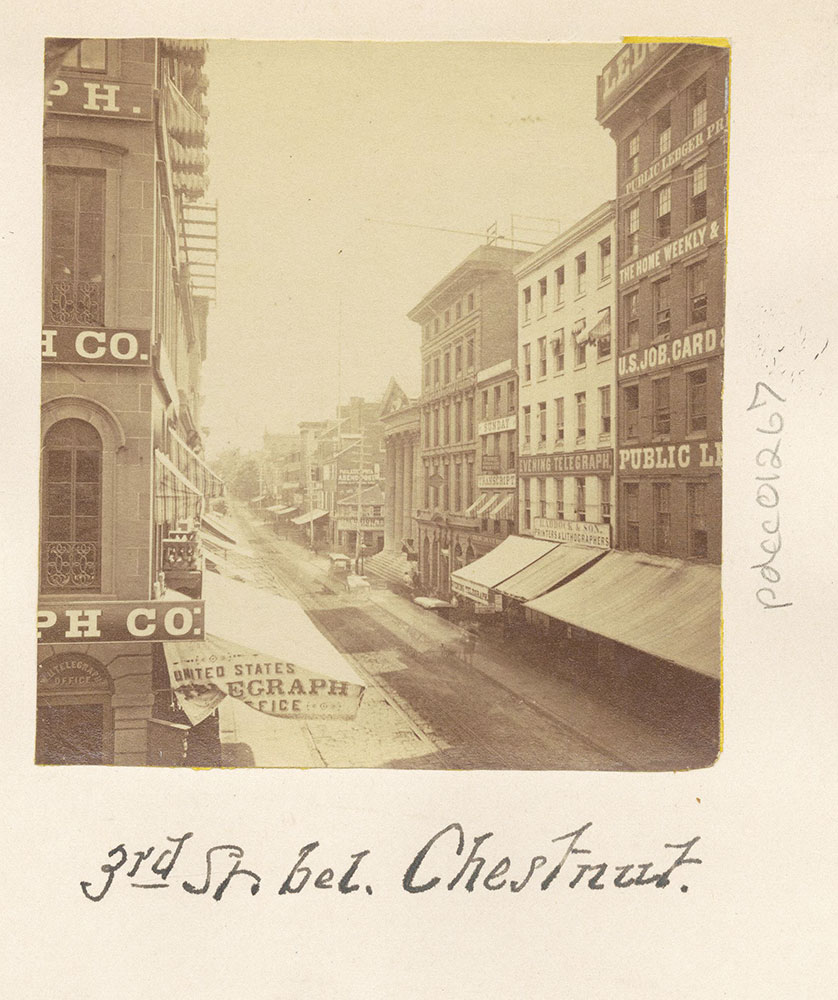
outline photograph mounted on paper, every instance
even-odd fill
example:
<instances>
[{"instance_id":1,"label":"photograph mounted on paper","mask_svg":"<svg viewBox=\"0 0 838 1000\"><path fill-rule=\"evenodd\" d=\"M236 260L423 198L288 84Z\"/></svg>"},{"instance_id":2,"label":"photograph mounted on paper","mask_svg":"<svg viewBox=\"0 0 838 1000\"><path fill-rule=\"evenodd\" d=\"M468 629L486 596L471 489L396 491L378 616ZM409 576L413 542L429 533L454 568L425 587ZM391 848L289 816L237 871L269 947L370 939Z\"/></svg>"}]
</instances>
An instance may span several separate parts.
<instances>
[{"instance_id":1,"label":"photograph mounted on paper","mask_svg":"<svg viewBox=\"0 0 838 1000\"><path fill-rule=\"evenodd\" d=\"M722 431L729 48L675 41L625 44L406 43L57 38L45 41L44 220L36 764L657 771L711 766L720 752Z\"/></svg>"}]
</instances>

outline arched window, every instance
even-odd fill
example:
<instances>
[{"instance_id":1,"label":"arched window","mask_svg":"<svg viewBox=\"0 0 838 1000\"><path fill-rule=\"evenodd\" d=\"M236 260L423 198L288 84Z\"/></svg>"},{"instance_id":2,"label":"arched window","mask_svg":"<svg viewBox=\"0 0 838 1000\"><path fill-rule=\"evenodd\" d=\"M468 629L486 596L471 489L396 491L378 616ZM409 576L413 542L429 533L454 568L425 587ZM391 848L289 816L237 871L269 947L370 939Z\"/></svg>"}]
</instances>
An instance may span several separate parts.
<instances>
[{"instance_id":1,"label":"arched window","mask_svg":"<svg viewBox=\"0 0 838 1000\"><path fill-rule=\"evenodd\" d=\"M94 427L83 420L72 418L58 421L50 427L44 439L42 483L41 557L41 590L45 592L98 590L101 586L102 564L102 440Z\"/></svg>"}]
</instances>

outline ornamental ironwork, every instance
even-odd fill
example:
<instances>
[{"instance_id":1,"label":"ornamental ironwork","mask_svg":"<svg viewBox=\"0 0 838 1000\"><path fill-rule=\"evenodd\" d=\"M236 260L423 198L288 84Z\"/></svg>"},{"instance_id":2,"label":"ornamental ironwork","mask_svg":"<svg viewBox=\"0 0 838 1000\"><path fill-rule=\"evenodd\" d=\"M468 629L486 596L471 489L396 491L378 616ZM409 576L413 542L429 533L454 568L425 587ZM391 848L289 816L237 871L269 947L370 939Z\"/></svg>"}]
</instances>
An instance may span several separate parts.
<instances>
[{"instance_id":1,"label":"ornamental ironwork","mask_svg":"<svg viewBox=\"0 0 838 1000\"><path fill-rule=\"evenodd\" d=\"M92 589L98 585L100 569L100 552L98 543L90 542L63 542L46 542L45 565L46 585L52 589Z\"/></svg>"},{"instance_id":2,"label":"ornamental ironwork","mask_svg":"<svg viewBox=\"0 0 838 1000\"><path fill-rule=\"evenodd\" d=\"M103 286L102 282L80 281L51 281L48 308L50 321L57 324L84 326L102 325L104 321L104 301Z\"/></svg>"}]
</instances>

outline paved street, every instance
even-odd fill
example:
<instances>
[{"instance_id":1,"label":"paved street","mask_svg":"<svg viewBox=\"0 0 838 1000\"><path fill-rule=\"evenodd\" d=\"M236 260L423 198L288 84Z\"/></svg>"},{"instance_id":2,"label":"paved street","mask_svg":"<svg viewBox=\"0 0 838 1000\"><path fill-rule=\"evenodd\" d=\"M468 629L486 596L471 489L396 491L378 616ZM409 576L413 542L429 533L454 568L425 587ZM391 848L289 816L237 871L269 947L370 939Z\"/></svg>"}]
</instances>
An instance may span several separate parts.
<instances>
[{"instance_id":1,"label":"paved street","mask_svg":"<svg viewBox=\"0 0 838 1000\"><path fill-rule=\"evenodd\" d=\"M356 720L299 723L265 716L230 698L220 710L226 762L233 765L315 767L382 767L460 769L634 769L678 765L681 752L688 762L689 748L680 749L667 737L562 678L528 663L521 650L499 650L494 642L480 638L471 664L461 657L461 629L384 588L349 595L327 575L327 559L280 537L241 506L235 506L230 517L253 557L229 554L223 572L298 601L318 627L349 660L368 686Z\"/></svg>"}]
</instances>

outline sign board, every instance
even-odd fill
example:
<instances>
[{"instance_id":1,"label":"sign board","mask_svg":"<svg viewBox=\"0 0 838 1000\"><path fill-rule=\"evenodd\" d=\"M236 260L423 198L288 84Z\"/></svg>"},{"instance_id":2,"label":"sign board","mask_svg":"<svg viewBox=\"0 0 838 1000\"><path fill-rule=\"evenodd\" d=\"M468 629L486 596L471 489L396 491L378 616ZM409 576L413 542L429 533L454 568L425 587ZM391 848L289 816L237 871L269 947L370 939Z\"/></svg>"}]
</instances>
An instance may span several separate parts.
<instances>
[{"instance_id":1,"label":"sign board","mask_svg":"<svg viewBox=\"0 0 838 1000\"><path fill-rule=\"evenodd\" d=\"M358 470L342 469L338 473L338 482L341 484L358 484L359 478ZM379 475L373 470L363 470L360 478L362 483L374 484L379 481Z\"/></svg>"},{"instance_id":2,"label":"sign board","mask_svg":"<svg viewBox=\"0 0 838 1000\"><path fill-rule=\"evenodd\" d=\"M618 363L618 373L621 378L650 371L665 369L681 362L709 356L724 348L724 326L718 331L712 328L700 331L631 352L620 356Z\"/></svg>"},{"instance_id":3,"label":"sign board","mask_svg":"<svg viewBox=\"0 0 838 1000\"><path fill-rule=\"evenodd\" d=\"M131 366L147 367L151 365L151 330L128 330L97 328L85 329L74 327L42 328L41 355L42 363L62 363Z\"/></svg>"},{"instance_id":4,"label":"sign board","mask_svg":"<svg viewBox=\"0 0 838 1000\"><path fill-rule=\"evenodd\" d=\"M111 691L111 684L109 675L103 666L88 656L78 654L58 654L38 665L37 682L39 691L99 693Z\"/></svg>"},{"instance_id":5,"label":"sign board","mask_svg":"<svg viewBox=\"0 0 838 1000\"><path fill-rule=\"evenodd\" d=\"M720 240L723 236L723 229L720 220L714 220L691 228L680 236L673 239L656 249L619 269L619 282L621 286L640 278L649 276L690 254Z\"/></svg>"},{"instance_id":6,"label":"sign board","mask_svg":"<svg viewBox=\"0 0 838 1000\"><path fill-rule=\"evenodd\" d=\"M495 473L499 472L500 466L500 456L485 454L481 456L481 468L483 472L491 473Z\"/></svg>"},{"instance_id":7,"label":"sign board","mask_svg":"<svg viewBox=\"0 0 838 1000\"><path fill-rule=\"evenodd\" d=\"M384 517L378 517L362 516L360 519L360 526L361 530L384 530ZM356 531L359 525L359 520L355 517L350 517L340 518L337 519L337 529L340 531Z\"/></svg>"},{"instance_id":8,"label":"sign board","mask_svg":"<svg viewBox=\"0 0 838 1000\"><path fill-rule=\"evenodd\" d=\"M454 593L486 606L490 605L489 592L489 588L479 584L464 580L452 574L451 579L451 588Z\"/></svg>"},{"instance_id":9,"label":"sign board","mask_svg":"<svg viewBox=\"0 0 838 1000\"><path fill-rule=\"evenodd\" d=\"M610 525L602 523L586 522L571 520L534 517L532 533L535 538L556 542L582 544L598 548L607 549L611 548L611 534Z\"/></svg>"},{"instance_id":10,"label":"sign board","mask_svg":"<svg viewBox=\"0 0 838 1000\"><path fill-rule=\"evenodd\" d=\"M693 471L719 469L722 467L722 441L691 441L678 444L654 445L622 448L618 448L618 471L623 474L669 471Z\"/></svg>"},{"instance_id":11,"label":"sign board","mask_svg":"<svg viewBox=\"0 0 838 1000\"><path fill-rule=\"evenodd\" d=\"M497 488L515 488L517 479L515 472L510 473L478 475L477 480L477 486L478 490L489 490Z\"/></svg>"},{"instance_id":12,"label":"sign board","mask_svg":"<svg viewBox=\"0 0 838 1000\"><path fill-rule=\"evenodd\" d=\"M39 606L37 614L37 643L42 644L67 643L202 640L204 636L204 600L160 601L100 601L92 600L67 603L50 603Z\"/></svg>"},{"instance_id":13,"label":"sign board","mask_svg":"<svg viewBox=\"0 0 838 1000\"><path fill-rule=\"evenodd\" d=\"M697 131L686 139L676 148L669 151L651 163L649 167L624 183L622 192L624 196L633 195L653 182L679 163L685 158L700 150L710 142L726 132L726 118L721 117Z\"/></svg>"},{"instance_id":14,"label":"sign board","mask_svg":"<svg viewBox=\"0 0 838 1000\"><path fill-rule=\"evenodd\" d=\"M543 455L523 455L519 457L519 471L523 474L546 474L556 476L566 474L594 474L611 473L613 469L613 450L608 448L586 451L559 452Z\"/></svg>"},{"instance_id":15,"label":"sign board","mask_svg":"<svg viewBox=\"0 0 838 1000\"><path fill-rule=\"evenodd\" d=\"M109 81L100 79L68 77L54 80L47 95L46 110L55 113L143 121L151 121L153 109L153 89L151 85Z\"/></svg>"},{"instance_id":16,"label":"sign board","mask_svg":"<svg viewBox=\"0 0 838 1000\"><path fill-rule=\"evenodd\" d=\"M506 416L482 421L478 423L478 435L481 436L516 429L516 415L512 414Z\"/></svg>"},{"instance_id":17,"label":"sign board","mask_svg":"<svg viewBox=\"0 0 838 1000\"><path fill-rule=\"evenodd\" d=\"M644 42L627 44L617 54L604 68L597 81L597 114L598 118L619 102L620 98L662 61L681 47L675 43Z\"/></svg>"}]
</instances>

